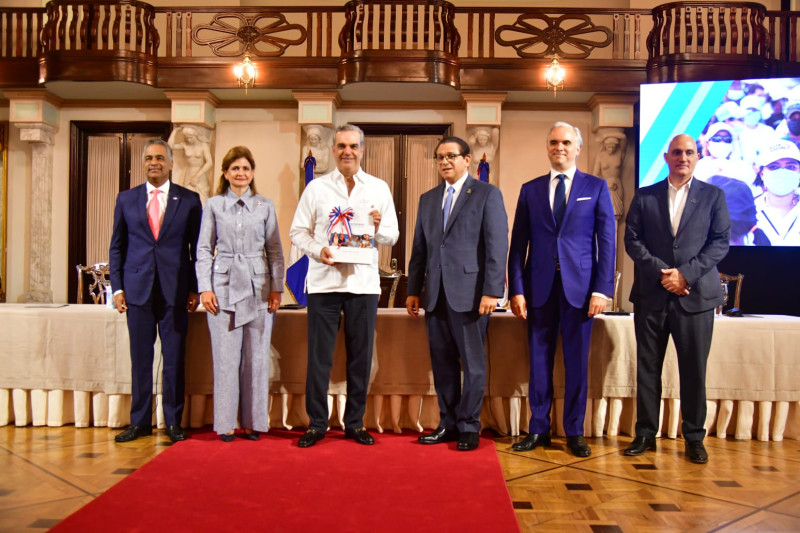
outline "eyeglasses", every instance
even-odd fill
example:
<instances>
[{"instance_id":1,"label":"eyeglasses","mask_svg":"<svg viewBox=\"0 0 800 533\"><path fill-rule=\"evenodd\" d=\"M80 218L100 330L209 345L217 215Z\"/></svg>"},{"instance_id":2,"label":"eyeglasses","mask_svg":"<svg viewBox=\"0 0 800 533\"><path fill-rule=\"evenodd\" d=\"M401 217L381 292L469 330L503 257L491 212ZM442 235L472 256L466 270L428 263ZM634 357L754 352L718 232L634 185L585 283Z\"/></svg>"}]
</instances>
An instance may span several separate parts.
<instances>
[{"instance_id":1,"label":"eyeglasses","mask_svg":"<svg viewBox=\"0 0 800 533\"><path fill-rule=\"evenodd\" d=\"M448 154L441 155L437 155L433 156L433 158L437 163L441 163L446 161L450 162L454 161L457 157L461 156L463 154L450 153Z\"/></svg>"},{"instance_id":2,"label":"eyeglasses","mask_svg":"<svg viewBox=\"0 0 800 533\"><path fill-rule=\"evenodd\" d=\"M715 142L732 143L732 137L728 136L715 135L708 139L712 142Z\"/></svg>"}]
</instances>

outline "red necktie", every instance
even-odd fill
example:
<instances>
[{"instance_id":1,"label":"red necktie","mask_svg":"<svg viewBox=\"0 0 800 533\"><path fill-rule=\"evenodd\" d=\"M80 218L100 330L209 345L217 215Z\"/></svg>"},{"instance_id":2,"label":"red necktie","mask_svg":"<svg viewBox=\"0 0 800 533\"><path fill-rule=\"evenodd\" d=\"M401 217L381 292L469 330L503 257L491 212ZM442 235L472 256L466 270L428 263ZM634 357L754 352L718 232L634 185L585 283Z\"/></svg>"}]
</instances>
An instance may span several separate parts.
<instances>
[{"instance_id":1,"label":"red necktie","mask_svg":"<svg viewBox=\"0 0 800 533\"><path fill-rule=\"evenodd\" d=\"M158 194L162 192L158 188L151 191L152 197L148 209L148 214L149 224L155 239L158 239L161 221L161 211L158 199Z\"/></svg>"}]
</instances>

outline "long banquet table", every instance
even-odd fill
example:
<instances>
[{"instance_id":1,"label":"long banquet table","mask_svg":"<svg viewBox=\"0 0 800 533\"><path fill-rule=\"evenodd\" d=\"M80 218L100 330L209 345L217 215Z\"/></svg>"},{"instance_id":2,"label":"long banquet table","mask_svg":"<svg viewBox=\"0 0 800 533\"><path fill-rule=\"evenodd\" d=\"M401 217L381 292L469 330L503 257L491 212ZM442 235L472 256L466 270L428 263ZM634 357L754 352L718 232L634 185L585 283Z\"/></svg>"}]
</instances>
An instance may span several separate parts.
<instances>
[{"instance_id":1,"label":"long banquet table","mask_svg":"<svg viewBox=\"0 0 800 533\"><path fill-rule=\"evenodd\" d=\"M125 316L99 305L43 305L1 304L0 327L4 344L0 351L0 425L61 425L121 427L129 423L130 365ZM741 439L778 440L800 436L800 318L785 316L750 316L716 319L707 379L709 414L705 427L722 438L730 433ZM423 318L411 319L403 309L380 309L378 316L366 424L380 429L433 428L439 421ZM589 389L585 434L590 436L632 434L635 415L635 341L631 316L603 316L595 320L590 354ZM488 379L482 424L504 434L517 435L528 426L527 390L529 369L524 322L504 312L492 316L487 344ZM305 426L304 393L307 343L305 310L281 310L277 313L272 342L270 417L272 426ZM212 422L213 395L210 344L204 311L191 314L187 342L186 389L187 397L184 424L194 428ZM679 432L679 413L677 362L671 342L663 375L663 434L674 438ZM330 385L331 425L340 425L345 396L344 344L340 334ZM557 385L553 430L561 435L563 385ZM560 355L556 365L556 384L564 384ZM154 423L164 425L157 395ZM158 392L160 364L154 364L154 378Z\"/></svg>"}]
</instances>

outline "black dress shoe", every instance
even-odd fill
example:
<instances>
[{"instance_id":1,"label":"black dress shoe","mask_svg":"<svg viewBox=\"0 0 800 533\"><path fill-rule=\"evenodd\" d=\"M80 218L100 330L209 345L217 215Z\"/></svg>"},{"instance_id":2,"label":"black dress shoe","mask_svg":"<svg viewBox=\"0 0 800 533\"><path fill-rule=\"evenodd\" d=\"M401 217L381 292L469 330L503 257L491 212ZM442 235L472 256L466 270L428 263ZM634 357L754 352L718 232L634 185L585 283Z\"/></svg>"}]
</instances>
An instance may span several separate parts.
<instances>
[{"instance_id":1,"label":"black dress shoe","mask_svg":"<svg viewBox=\"0 0 800 533\"><path fill-rule=\"evenodd\" d=\"M306 448L312 446L325 437L325 433L312 429L308 429L300 438L298 444L299 448Z\"/></svg>"},{"instance_id":2,"label":"black dress shoe","mask_svg":"<svg viewBox=\"0 0 800 533\"><path fill-rule=\"evenodd\" d=\"M220 435L220 439L224 442L231 442L235 439L235 435L236 434L233 433L229 434L222 434Z\"/></svg>"},{"instance_id":3,"label":"black dress shoe","mask_svg":"<svg viewBox=\"0 0 800 533\"><path fill-rule=\"evenodd\" d=\"M370 445L374 444L374 439L368 432L365 427L355 429L353 428L346 428L344 432L346 438L350 439L354 439L358 443L364 445Z\"/></svg>"},{"instance_id":4,"label":"black dress shoe","mask_svg":"<svg viewBox=\"0 0 800 533\"><path fill-rule=\"evenodd\" d=\"M586 442L583 436L567 436L567 446L573 455L580 457L589 457L591 454L591 450L589 446Z\"/></svg>"},{"instance_id":5,"label":"black dress shoe","mask_svg":"<svg viewBox=\"0 0 800 533\"><path fill-rule=\"evenodd\" d=\"M176 424L167 426L165 430L166 434L173 443L176 442L186 440L187 436L184 430L181 426Z\"/></svg>"},{"instance_id":6,"label":"black dress shoe","mask_svg":"<svg viewBox=\"0 0 800 533\"><path fill-rule=\"evenodd\" d=\"M530 433L525 437L525 439L512 445L512 449L516 451L529 451L534 449L539 446L551 446L551 436L549 432L540 434Z\"/></svg>"},{"instance_id":7,"label":"black dress shoe","mask_svg":"<svg viewBox=\"0 0 800 533\"><path fill-rule=\"evenodd\" d=\"M460 451L468 451L477 449L479 444L479 432L461 432L458 439L457 449Z\"/></svg>"},{"instance_id":8,"label":"black dress shoe","mask_svg":"<svg viewBox=\"0 0 800 533\"><path fill-rule=\"evenodd\" d=\"M708 455L702 441L689 441L685 443L685 453L691 462L699 464L704 464L708 462Z\"/></svg>"},{"instance_id":9,"label":"black dress shoe","mask_svg":"<svg viewBox=\"0 0 800 533\"><path fill-rule=\"evenodd\" d=\"M115 436L115 441L119 443L132 441L140 437L152 435L152 427L131 425L127 429Z\"/></svg>"},{"instance_id":10,"label":"black dress shoe","mask_svg":"<svg viewBox=\"0 0 800 533\"><path fill-rule=\"evenodd\" d=\"M459 433L455 430L448 430L443 427L439 427L433 432L419 436L417 441L421 444L436 444L457 441L459 438Z\"/></svg>"},{"instance_id":11,"label":"black dress shoe","mask_svg":"<svg viewBox=\"0 0 800 533\"><path fill-rule=\"evenodd\" d=\"M246 440L255 441L259 440L259 435L257 432L253 431L249 432L245 431L238 434L239 437L244 439Z\"/></svg>"},{"instance_id":12,"label":"black dress shoe","mask_svg":"<svg viewBox=\"0 0 800 533\"><path fill-rule=\"evenodd\" d=\"M637 456L641 455L646 451L656 451L656 442L654 437L648 437L636 436L630 445L624 450L624 455L629 456Z\"/></svg>"}]
</instances>

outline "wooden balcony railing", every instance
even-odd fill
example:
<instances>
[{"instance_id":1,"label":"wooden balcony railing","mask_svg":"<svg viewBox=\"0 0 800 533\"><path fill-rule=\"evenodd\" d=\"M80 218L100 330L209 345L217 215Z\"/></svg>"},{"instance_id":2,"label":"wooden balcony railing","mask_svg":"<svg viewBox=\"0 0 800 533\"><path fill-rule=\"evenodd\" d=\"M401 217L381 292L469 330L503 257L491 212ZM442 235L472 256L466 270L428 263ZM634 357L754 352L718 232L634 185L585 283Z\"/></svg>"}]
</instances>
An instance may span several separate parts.
<instances>
[{"instance_id":1,"label":"wooden balcony railing","mask_svg":"<svg viewBox=\"0 0 800 533\"><path fill-rule=\"evenodd\" d=\"M457 87L459 83L459 56L460 36L454 25L455 9L453 5L443 0L406 0L402 2L363 0L352 0L345 5L346 20L339 37L341 55L338 66L338 84L369 81L420 81L440 83Z\"/></svg>"},{"instance_id":2,"label":"wooden balcony railing","mask_svg":"<svg viewBox=\"0 0 800 533\"><path fill-rule=\"evenodd\" d=\"M37 61L40 54L42 45L39 35L44 24L45 14L45 8L0 8L0 80L18 80L16 87L37 86L38 70ZM12 86L0 81L0 86Z\"/></svg>"},{"instance_id":3,"label":"wooden balcony railing","mask_svg":"<svg viewBox=\"0 0 800 533\"><path fill-rule=\"evenodd\" d=\"M156 66L157 52L159 45L159 34L154 25L155 11L151 5L135 0L96 0L91 3L78 3L66 0L54 0L47 3L47 20L41 33L40 80L103 81L129 81L155 85L157 76Z\"/></svg>"},{"instance_id":4,"label":"wooden balcony railing","mask_svg":"<svg viewBox=\"0 0 800 533\"><path fill-rule=\"evenodd\" d=\"M767 11L758 3L675 2L647 10L509 8L505 7L455 7L445 0L354 0L343 6L219 7L155 7L136 0L53 0L44 8L0 8L0 87L36 87L40 80L101 81L121 80L172 88L223 88L237 85L230 71L231 62L247 54L267 76L258 77L261 88L332 88L356 81L417 81L436 82L469 89L519 90L540 88L542 81L530 73L556 54L571 71L571 90L591 91L612 85L618 90L635 90L640 82L677 79L737 78L779 74L800 76L798 12Z\"/></svg>"}]
</instances>

